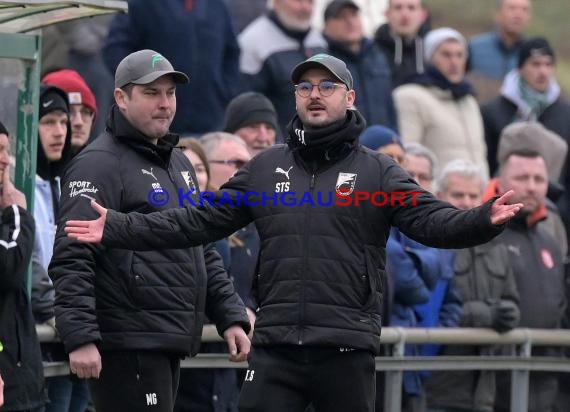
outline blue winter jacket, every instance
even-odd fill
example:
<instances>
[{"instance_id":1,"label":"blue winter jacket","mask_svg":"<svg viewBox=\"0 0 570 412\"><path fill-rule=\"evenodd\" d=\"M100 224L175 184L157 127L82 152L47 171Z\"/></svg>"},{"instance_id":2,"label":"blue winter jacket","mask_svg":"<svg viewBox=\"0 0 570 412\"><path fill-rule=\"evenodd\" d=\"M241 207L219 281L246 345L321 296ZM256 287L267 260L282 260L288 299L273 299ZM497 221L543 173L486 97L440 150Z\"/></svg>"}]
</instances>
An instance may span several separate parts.
<instances>
[{"instance_id":1,"label":"blue winter jacket","mask_svg":"<svg viewBox=\"0 0 570 412\"><path fill-rule=\"evenodd\" d=\"M195 0L191 2L184 0L129 0L129 14L120 14L113 20L103 53L106 64L113 73L121 60L132 52L143 49L152 49L164 55L177 70L186 73L190 79L190 84L177 87L177 112L170 130L180 134L199 135L216 129L222 123L226 106L239 90L239 58L240 52L224 0Z\"/></svg>"},{"instance_id":2,"label":"blue winter jacket","mask_svg":"<svg viewBox=\"0 0 570 412\"><path fill-rule=\"evenodd\" d=\"M343 60L347 65L353 77L356 94L356 100L355 105L366 120L368 125L379 124L397 130L398 126L396 113L392 97L392 80L390 67L384 54L372 40L366 38L362 39L362 47L359 53L354 53L341 44L325 36L328 44L330 54Z\"/></svg>"},{"instance_id":3,"label":"blue winter jacket","mask_svg":"<svg viewBox=\"0 0 570 412\"><path fill-rule=\"evenodd\" d=\"M449 289L449 281L453 275L452 252L425 246L409 238L393 227L387 245L387 254L394 283L394 300L390 322L390 326L417 327L435 327L439 322L441 315L444 319L440 322L449 327L455 317L455 307L449 310L452 319L447 320L447 308L445 304L449 299L451 304L455 304L454 300L447 294ZM422 392L421 373L414 371L404 373L403 380L404 393L408 395L418 395ZM405 356L427 355L425 346L413 345L406 345ZM436 348L429 347L431 356Z\"/></svg>"},{"instance_id":4,"label":"blue winter jacket","mask_svg":"<svg viewBox=\"0 0 570 412\"><path fill-rule=\"evenodd\" d=\"M522 41L516 42L509 50L502 41L497 32L482 33L472 38L469 45L469 52L470 70L483 74L492 79L498 80L502 80L508 72L517 67L518 56Z\"/></svg>"}]
</instances>

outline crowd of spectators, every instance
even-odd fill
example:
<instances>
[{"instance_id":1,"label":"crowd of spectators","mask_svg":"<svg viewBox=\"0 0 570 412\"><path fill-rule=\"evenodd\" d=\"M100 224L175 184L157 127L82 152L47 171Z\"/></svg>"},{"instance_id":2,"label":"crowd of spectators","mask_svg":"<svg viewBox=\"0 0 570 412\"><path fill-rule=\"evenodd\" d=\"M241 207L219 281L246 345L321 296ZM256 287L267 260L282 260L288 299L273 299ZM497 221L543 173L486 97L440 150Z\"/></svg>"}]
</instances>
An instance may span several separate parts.
<instances>
[{"instance_id":1,"label":"crowd of spectators","mask_svg":"<svg viewBox=\"0 0 570 412\"><path fill-rule=\"evenodd\" d=\"M124 57L138 50L153 49L190 78L189 85L176 91L178 109L170 130L183 137L177 146L194 166L200 191L217 190L247 162L272 145L286 142L288 126L296 110L290 79L292 69L307 58L324 52L344 60L352 74L356 93L355 106L369 126L360 136L361 145L389 156L423 188L460 209L470 209L513 188L524 209L497 238L488 244L461 250L446 250L424 246L393 227L387 245L386 312L384 325L408 327L486 327L503 333L517 327L549 329L568 328L568 232L570 221L570 169L567 154L570 141L570 105L556 80L556 52L545 37L528 37L533 5L530 0L497 0L494 14L496 29L467 39L458 27L440 27L429 16L429 2L421 0L388 0L385 21L371 38L365 37L360 6L351 0L330 0L324 10L322 32L313 27L314 0L131 0L127 14L91 19L88 24L64 23L44 32L44 68L39 110L37 171L33 218L27 211L25 200L9 183L8 132L0 123L0 216L2 223L0 254L0 410L83 412L91 404L88 386L74 375L44 378L38 362L66 360L65 347L56 343L40 344L30 331L32 322L54 326L54 288L49 269L59 211L60 181L65 166L105 129L113 103L113 74ZM404 372L402 408L408 412L509 411L510 376L490 371L425 372ZM182 371L175 410L234 412L244 372L227 369ZM252 291L261 240L253 223L213 245L245 306L251 324L254 328L256 304ZM531 372L529 390L529 411L563 411L569 387L556 373ZM405 355L506 355L508 347L407 345ZM20 378L4 358L14 353L11 344L21 344L22 362L32 369L25 387L12 383ZM30 305L26 300L24 272L29 261L33 272ZM547 348L535 355L566 356L560 349ZM202 344L205 352L224 351L218 344ZM9 339L15 331L28 340L24 343ZM382 393L377 394L376 409L382 410ZM8 320L6 310L17 315Z\"/></svg>"}]
</instances>

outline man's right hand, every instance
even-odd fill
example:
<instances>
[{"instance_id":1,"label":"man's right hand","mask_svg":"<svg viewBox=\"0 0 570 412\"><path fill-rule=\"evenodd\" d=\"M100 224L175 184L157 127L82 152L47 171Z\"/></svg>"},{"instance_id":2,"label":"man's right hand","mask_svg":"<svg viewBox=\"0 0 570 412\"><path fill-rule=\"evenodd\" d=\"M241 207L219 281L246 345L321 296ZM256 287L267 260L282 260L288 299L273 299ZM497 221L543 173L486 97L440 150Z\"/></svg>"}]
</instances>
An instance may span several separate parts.
<instances>
[{"instance_id":1,"label":"man's right hand","mask_svg":"<svg viewBox=\"0 0 570 412\"><path fill-rule=\"evenodd\" d=\"M14 204L24 209L28 208L25 196L22 192L18 191L10 180L9 166L6 166L2 174L2 188L0 196L0 206L2 209Z\"/></svg>"},{"instance_id":2,"label":"man's right hand","mask_svg":"<svg viewBox=\"0 0 570 412\"><path fill-rule=\"evenodd\" d=\"M98 204L94 199L91 203L92 208L101 216L95 220L70 220L66 222L65 232L67 233L68 237L73 238L81 242L90 243L100 243L102 239L106 220L107 209Z\"/></svg>"},{"instance_id":3,"label":"man's right hand","mask_svg":"<svg viewBox=\"0 0 570 412\"><path fill-rule=\"evenodd\" d=\"M95 344L91 343L82 346L76 349L69 354L69 358L70 370L80 378L84 379L93 378L99 378L100 373L102 368L102 364L100 354Z\"/></svg>"}]
</instances>

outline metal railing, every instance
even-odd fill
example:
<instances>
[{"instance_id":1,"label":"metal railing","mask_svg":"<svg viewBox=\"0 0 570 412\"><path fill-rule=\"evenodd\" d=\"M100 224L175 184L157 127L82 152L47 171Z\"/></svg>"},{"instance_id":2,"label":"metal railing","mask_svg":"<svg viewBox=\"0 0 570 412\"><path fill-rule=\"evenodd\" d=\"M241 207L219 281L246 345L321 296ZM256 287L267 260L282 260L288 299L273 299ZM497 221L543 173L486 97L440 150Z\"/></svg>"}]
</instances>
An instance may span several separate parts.
<instances>
[{"instance_id":1,"label":"metal railing","mask_svg":"<svg viewBox=\"0 0 570 412\"><path fill-rule=\"evenodd\" d=\"M570 347L570 331L562 330L527 329L516 329L502 335L490 329L462 328L435 328L431 329L411 328L387 328L382 329L382 344L391 348L391 355L376 357L376 370L385 372L384 410L392 412L400 412L402 392L402 379L404 371L426 370L511 370L511 412L527 411L528 402L529 372L536 371L570 373L570 359L555 357L533 357L531 354L534 347L552 346L557 347ZM504 345L513 346L517 349L514 356L446 356L426 357L404 356L405 344L486 345ZM246 368L248 363L234 363L229 361L226 354L199 354L195 357L184 359L181 366L187 368ZM64 361L55 363L44 363L45 376L55 376L69 374L69 367ZM37 325L38 336L41 342L51 342L58 339L54 329L45 325ZM213 325L205 325L202 337L203 342L218 342L222 341Z\"/></svg>"}]
</instances>

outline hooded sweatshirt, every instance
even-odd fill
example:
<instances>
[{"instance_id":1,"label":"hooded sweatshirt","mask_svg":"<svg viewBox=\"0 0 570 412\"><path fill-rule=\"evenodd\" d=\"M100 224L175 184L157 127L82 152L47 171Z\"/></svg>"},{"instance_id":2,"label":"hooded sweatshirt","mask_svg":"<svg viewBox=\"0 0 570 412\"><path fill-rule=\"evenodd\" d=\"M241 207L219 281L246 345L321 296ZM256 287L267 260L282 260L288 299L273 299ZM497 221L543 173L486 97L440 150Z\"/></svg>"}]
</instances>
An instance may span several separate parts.
<instances>
[{"instance_id":1,"label":"hooded sweatshirt","mask_svg":"<svg viewBox=\"0 0 570 412\"><path fill-rule=\"evenodd\" d=\"M68 121L67 133L61 159L55 162L49 162L44 151L38 134L36 182L34 201L34 215L36 226L36 232L32 262L33 279L32 284L32 305L35 318L38 323L43 323L53 316L54 290L46 271L52 256L60 192L60 178L64 168L71 158L72 154L71 141L71 127ZM49 112L44 105L54 99L45 97L53 93L61 98L67 106L67 94L60 89L53 86L42 86L40 92L40 119Z\"/></svg>"},{"instance_id":2,"label":"hooded sweatshirt","mask_svg":"<svg viewBox=\"0 0 570 412\"><path fill-rule=\"evenodd\" d=\"M376 31L374 40L385 54L390 65L392 76L392 87L395 88L404 83L407 78L415 74L419 74L424 72L424 54L423 39L425 35L429 30L429 24L422 25L417 35L412 39L405 39L392 33L389 24L384 24Z\"/></svg>"}]
</instances>

